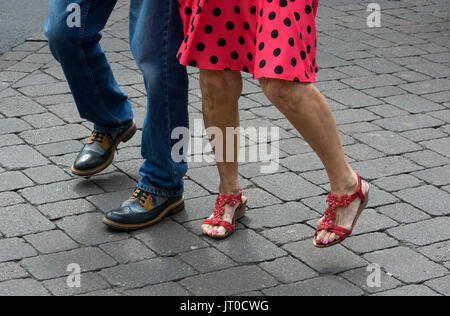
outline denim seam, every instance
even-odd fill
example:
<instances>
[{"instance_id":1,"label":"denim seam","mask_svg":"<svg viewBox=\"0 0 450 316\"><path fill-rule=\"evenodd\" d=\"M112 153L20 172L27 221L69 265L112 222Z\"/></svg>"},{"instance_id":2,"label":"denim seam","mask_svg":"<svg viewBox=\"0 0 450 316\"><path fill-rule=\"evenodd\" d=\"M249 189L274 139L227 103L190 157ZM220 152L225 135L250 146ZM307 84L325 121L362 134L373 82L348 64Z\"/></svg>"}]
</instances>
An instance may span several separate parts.
<instances>
[{"instance_id":1,"label":"denim seam","mask_svg":"<svg viewBox=\"0 0 450 316\"><path fill-rule=\"evenodd\" d=\"M85 50L83 46L83 41L86 37L85 33L86 29L87 19L91 9L93 0L89 0L87 4L87 8L83 14L83 19L84 23L80 29L80 45L82 49L83 55L84 67L89 75L93 84L93 91L98 97L99 104L104 111L118 124L120 123L108 110L105 104L103 99L99 88L94 75L90 66L88 62L87 63L88 58L87 58Z\"/></svg>"},{"instance_id":2,"label":"denim seam","mask_svg":"<svg viewBox=\"0 0 450 316\"><path fill-rule=\"evenodd\" d=\"M166 11L164 30L164 37L165 43L164 41L163 58L163 65L164 69L163 73L165 82L167 83L165 86L165 105L166 109L165 110L167 122L167 134L169 146L171 149L171 130L172 126L169 99L169 71L168 67L169 49L169 40L170 36L169 32L170 20L172 13L173 6L172 4L172 0L168 0L167 3L168 7ZM170 170L171 174L171 177L175 177L175 170L173 165L171 161L167 161L171 166Z\"/></svg>"}]
</instances>

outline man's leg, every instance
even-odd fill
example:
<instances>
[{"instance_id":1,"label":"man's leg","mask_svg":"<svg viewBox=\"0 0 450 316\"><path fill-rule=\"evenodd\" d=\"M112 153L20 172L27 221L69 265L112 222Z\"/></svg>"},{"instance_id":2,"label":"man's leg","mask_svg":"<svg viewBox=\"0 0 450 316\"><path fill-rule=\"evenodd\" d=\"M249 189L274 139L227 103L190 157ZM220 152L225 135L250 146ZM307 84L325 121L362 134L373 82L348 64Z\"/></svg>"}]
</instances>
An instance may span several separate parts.
<instances>
[{"instance_id":1,"label":"man's leg","mask_svg":"<svg viewBox=\"0 0 450 316\"><path fill-rule=\"evenodd\" d=\"M79 112L81 117L93 123L95 131L76 161L72 170L76 174L88 176L105 169L112 161L115 151L115 145L130 138L134 133L132 109L126 95L119 88L103 50L100 46L101 32L118 0L50 0L50 12L45 23L45 32L49 41L49 46L55 58L60 62L75 100ZM75 23L79 17L79 24Z\"/></svg>"},{"instance_id":2,"label":"man's leg","mask_svg":"<svg viewBox=\"0 0 450 316\"><path fill-rule=\"evenodd\" d=\"M184 191L183 178L187 170L187 161L175 162L172 158L172 148L178 141L171 138L172 131L178 127L188 128L188 79L185 67L181 66L176 58L177 51L183 40L183 29L176 0L145 0L131 0L130 27L131 48L138 64L144 75L148 98L148 109L143 128L142 153L145 160L140 170L141 180L132 198L124 203L121 208L108 213L103 222L112 227L120 229L137 229L157 223L169 214L183 209L184 201L182 196Z\"/></svg>"}]
</instances>

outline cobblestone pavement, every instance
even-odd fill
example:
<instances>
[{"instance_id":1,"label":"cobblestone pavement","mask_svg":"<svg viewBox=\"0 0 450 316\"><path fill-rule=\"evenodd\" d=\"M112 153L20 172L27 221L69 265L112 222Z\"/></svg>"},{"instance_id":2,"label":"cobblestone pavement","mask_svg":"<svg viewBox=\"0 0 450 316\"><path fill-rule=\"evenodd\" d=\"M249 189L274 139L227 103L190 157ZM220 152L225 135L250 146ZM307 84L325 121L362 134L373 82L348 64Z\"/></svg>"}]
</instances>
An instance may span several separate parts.
<instances>
[{"instance_id":1,"label":"cobblestone pavement","mask_svg":"<svg viewBox=\"0 0 450 316\"><path fill-rule=\"evenodd\" d=\"M369 207L360 220L354 236L341 245L327 250L316 250L312 245L315 223L325 208L327 180L321 165L310 149L261 92L256 81L246 75L241 111L243 126L279 126L281 131L281 168L278 174L261 175L258 163L245 163L240 170L243 186L250 199L248 215L240 223L237 233L226 241L217 242L201 237L200 221L211 213L218 181L215 167L204 163L191 164L186 180L186 212L176 215L157 226L133 233L114 233L101 225L102 213L118 205L129 196L138 178L140 134L121 148L114 164L100 175L87 180L72 176L69 167L93 126L79 118L60 67L50 54L44 36L40 34L0 56L0 294L85 295L239 295L325 295L446 295L450 294L450 79L450 4L448 0L423 0L379 1L383 9L381 28L368 28L366 6L355 0L334 0L321 3L318 21L321 71L317 85L329 100L337 120L346 152L354 168L372 183L373 191ZM144 84L128 47L127 1L120 0L101 41L119 82L132 101L138 122L142 126L146 103ZM201 118L198 72L190 68L190 110L192 119ZM67 265L78 262L83 270L80 288L71 289L66 286ZM377 262L382 268L381 287L367 287L367 265Z\"/></svg>"}]
</instances>

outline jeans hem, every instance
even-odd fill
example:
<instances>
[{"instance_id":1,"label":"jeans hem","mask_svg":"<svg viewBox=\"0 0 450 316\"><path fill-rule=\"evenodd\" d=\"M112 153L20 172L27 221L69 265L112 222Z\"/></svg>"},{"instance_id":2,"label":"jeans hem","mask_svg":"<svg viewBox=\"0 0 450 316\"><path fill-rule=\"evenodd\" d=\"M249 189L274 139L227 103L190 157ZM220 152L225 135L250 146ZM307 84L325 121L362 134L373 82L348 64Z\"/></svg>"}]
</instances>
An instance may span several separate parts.
<instances>
[{"instance_id":1,"label":"jeans hem","mask_svg":"<svg viewBox=\"0 0 450 316\"><path fill-rule=\"evenodd\" d=\"M154 187L155 186L148 185L142 184L144 183L139 182L137 187L142 190L158 196L165 197L178 197L183 195L184 191L183 189L177 190L166 190Z\"/></svg>"},{"instance_id":2,"label":"jeans hem","mask_svg":"<svg viewBox=\"0 0 450 316\"><path fill-rule=\"evenodd\" d=\"M94 124L94 129L99 132L102 133L119 133L125 131L130 125L130 123L132 120L129 121L124 123L124 124L116 126L117 127L103 127L96 124Z\"/></svg>"}]
</instances>

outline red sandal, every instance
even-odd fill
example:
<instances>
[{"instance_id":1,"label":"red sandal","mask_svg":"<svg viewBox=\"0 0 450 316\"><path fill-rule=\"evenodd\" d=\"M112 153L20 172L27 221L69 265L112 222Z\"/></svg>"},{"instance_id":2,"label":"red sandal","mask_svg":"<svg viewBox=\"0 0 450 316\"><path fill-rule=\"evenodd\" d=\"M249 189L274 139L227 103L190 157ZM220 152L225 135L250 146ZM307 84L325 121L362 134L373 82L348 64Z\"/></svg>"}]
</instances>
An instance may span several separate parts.
<instances>
[{"instance_id":1,"label":"red sandal","mask_svg":"<svg viewBox=\"0 0 450 316\"><path fill-rule=\"evenodd\" d=\"M333 195L330 192L327 199L328 207L325 212L324 218L320 223L316 231L314 239L314 246L321 248L326 248L334 246L342 242L351 235L354 228L362 212L366 207L368 203L369 189L365 196L362 190L362 181L360 175L357 173L358 181L358 190L352 195L345 194L341 196ZM347 208L357 198L361 199L361 204L352 225L352 231L332 224L336 217L336 208L340 207ZM323 230L324 230L335 234L341 238L327 244L318 243L317 238L318 233Z\"/></svg>"},{"instance_id":2,"label":"red sandal","mask_svg":"<svg viewBox=\"0 0 450 316\"><path fill-rule=\"evenodd\" d=\"M225 235L208 235L212 238L217 239L224 239L230 236L235 230L235 222L245 216L246 204L248 199L242 195L241 189L238 194L234 195L234 194L227 195L221 194L218 195L213 213L213 217L205 219L203 223L214 226L220 226L224 227L227 231ZM232 223L227 222L222 219L225 209L225 205L229 205L232 207L239 203L240 203L239 207L235 211ZM206 233L203 234L207 235Z\"/></svg>"}]
</instances>

